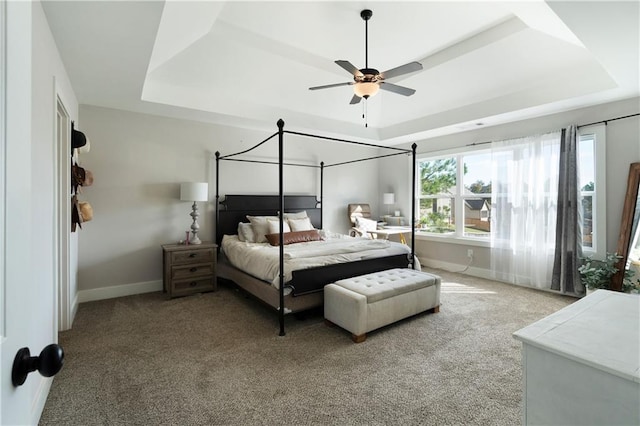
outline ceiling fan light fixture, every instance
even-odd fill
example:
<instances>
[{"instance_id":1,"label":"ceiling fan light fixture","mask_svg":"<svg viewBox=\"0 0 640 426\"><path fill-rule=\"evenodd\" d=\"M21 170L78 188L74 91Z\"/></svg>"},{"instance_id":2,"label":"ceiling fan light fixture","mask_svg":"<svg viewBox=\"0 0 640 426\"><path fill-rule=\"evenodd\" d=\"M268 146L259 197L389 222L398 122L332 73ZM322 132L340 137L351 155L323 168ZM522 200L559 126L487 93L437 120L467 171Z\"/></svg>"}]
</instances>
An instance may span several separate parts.
<instances>
[{"instance_id":1,"label":"ceiling fan light fixture","mask_svg":"<svg viewBox=\"0 0 640 426\"><path fill-rule=\"evenodd\" d=\"M362 98L368 99L369 97L373 96L377 93L379 89L379 84L372 82L359 82L354 85L354 93L358 96Z\"/></svg>"}]
</instances>

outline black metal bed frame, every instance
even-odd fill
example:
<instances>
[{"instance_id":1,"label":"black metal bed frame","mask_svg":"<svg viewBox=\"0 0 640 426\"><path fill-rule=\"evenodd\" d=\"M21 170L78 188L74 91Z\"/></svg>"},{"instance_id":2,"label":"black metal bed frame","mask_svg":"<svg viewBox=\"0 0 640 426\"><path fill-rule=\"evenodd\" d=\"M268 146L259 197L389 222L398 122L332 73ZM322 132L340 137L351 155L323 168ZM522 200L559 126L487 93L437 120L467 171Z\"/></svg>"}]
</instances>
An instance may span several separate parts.
<instances>
[{"instance_id":1,"label":"black metal bed frame","mask_svg":"<svg viewBox=\"0 0 640 426\"><path fill-rule=\"evenodd\" d=\"M219 243L220 219L219 183L220 161L230 161L279 165L278 212L286 212L285 198L289 197L284 195L284 166L307 167L320 169L320 198L316 200L316 205L320 205L320 216L318 224L322 229L323 209L323 185L324 169L359 162L407 154L412 154L412 183L416 182L416 144L412 143L411 150L343 139L305 133L284 130L284 121L280 118L277 122L278 131L254 146L239 152L221 156L219 151L215 152L216 164L216 207L215 212L216 234L216 242ZM323 161L318 165L314 165L284 162L284 133L300 136L350 144L397 151L390 154L380 155L325 165ZM264 144L278 135L278 161L253 160L238 158L233 158L247 153ZM280 337L285 335L284 324L285 307L284 302L284 245L280 244L279 251L279 312ZM415 270L415 226L415 184L412 184L411 211L411 250L409 262ZM283 221L279 221L279 227L280 241L283 241ZM302 272L306 280L313 280L313 273L309 274ZM304 289L296 289L304 295ZM372 263L366 260L360 262Z\"/></svg>"}]
</instances>

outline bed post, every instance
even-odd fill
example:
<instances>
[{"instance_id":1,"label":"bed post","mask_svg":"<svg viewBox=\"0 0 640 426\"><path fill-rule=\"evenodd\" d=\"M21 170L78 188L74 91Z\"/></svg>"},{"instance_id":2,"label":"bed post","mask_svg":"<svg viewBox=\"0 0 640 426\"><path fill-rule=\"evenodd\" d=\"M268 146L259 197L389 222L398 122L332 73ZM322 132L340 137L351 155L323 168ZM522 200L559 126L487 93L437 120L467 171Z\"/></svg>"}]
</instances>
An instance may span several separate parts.
<instances>
[{"instance_id":1,"label":"bed post","mask_svg":"<svg viewBox=\"0 0 640 426\"><path fill-rule=\"evenodd\" d=\"M416 152L417 144L413 142L412 146L412 179L411 218L411 227L412 231L411 240L411 261L413 269L416 269L415 254L415 228L416 222L415 220L416 206Z\"/></svg>"},{"instance_id":2,"label":"bed post","mask_svg":"<svg viewBox=\"0 0 640 426\"><path fill-rule=\"evenodd\" d=\"M280 118L277 123L279 139L279 199L279 214L281 219L279 222L279 274L279 323L280 329L279 336L285 336L284 318L284 246L283 228L285 210L284 206L283 179L283 133L284 121Z\"/></svg>"},{"instance_id":3,"label":"bed post","mask_svg":"<svg viewBox=\"0 0 640 426\"><path fill-rule=\"evenodd\" d=\"M320 165L320 217L320 228L323 229L323 178L324 166L324 162L321 162Z\"/></svg>"},{"instance_id":4,"label":"bed post","mask_svg":"<svg viewBox=\"0 0 640 426\"><path fill-rule=\"evenodd\" d=\"M219 215L219 168L220 152L216 150L215 155L216 160L215 173L215 180L216 178L215 187L215 233L214 238L215 236L214 242L218 245ZM220 251L220 247L217 248L218 254Z\"/></svg>"}]
</instances>

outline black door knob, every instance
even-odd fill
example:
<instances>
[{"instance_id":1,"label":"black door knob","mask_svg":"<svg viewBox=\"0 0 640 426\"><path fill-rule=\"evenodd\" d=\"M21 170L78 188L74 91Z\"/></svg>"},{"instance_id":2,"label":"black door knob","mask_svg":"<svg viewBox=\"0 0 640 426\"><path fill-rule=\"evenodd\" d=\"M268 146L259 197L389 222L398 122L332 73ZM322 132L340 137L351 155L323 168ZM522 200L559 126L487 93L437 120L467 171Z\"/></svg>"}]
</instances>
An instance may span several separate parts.
<instances>
[{"instance_id":1,"label":"black door knob","mask_svg":"<svg viewBox=\"0 0 640 426\"><path fill-rule=\"evenodd\" d=\"M62 368L64 360L64 353L62 347L56 344L50 344L44 348L38 357L31 357L30 352L28 348L22 348L17 352L12 369L12 382L15 387L22 385L26 380L27 375L31 372L38 370L41 375L45 377L50 377L58 373Z\"/></svg>"}]
</instances>

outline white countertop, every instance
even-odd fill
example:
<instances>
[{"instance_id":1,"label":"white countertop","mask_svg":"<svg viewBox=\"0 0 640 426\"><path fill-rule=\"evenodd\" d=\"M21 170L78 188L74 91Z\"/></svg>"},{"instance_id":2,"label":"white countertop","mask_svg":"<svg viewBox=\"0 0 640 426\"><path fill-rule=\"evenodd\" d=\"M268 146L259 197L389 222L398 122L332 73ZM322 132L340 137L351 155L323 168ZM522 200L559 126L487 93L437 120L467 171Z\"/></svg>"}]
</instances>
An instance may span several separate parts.
<instances>
[{"instance_id":1,"label":"white countertop","mask_svg":"<svg viewBox=\"0 0 640 426\"><path fill-rule=\"evenodd\" d=\"M596 290L595 292L556 312L514 333L514 337L523 342L563 356L635 382L640 383L640 295L622 293L605 290Z\"/></svg>"}]
</instances>

